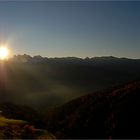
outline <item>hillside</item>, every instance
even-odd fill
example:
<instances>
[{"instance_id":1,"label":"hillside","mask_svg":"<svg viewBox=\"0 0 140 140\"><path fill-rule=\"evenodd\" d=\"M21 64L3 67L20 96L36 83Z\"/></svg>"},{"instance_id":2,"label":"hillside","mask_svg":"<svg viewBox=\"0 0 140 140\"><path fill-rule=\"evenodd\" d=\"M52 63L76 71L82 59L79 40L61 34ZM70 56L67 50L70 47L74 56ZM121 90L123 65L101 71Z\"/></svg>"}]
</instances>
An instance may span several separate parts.
<instances>
[{"instance_id":1,"label":"hillside","mask_svg":"<svg viewBox=\"0 0 140 140\"><path fill-rule=\"evenodd\" d=\"M0 103L0 107L1 115L5 116L6 118L13 119L23 120L27 121L33 125L34 125L39 128L44 129L45 127L43 120L43 117L39 112L28 106L17 104L10 103L8 102L3 102L5 103Z\"/></svg>"},{"instance_id":2,"label":"hillside","mask_svg":"<svg viewBox=\"0 0 140 140\"><path fill-rule=\"evenodd\" d=\"M47 129L54 133L57 138L79 138L81 139L86 138L84 139L91 138L102 138L100 139L109 138L132 138L130 139L136 138L140 138L139 128L140 124L140 109L139 111L140 103L140 81L135 81L106 90L83 96L75 100L69 102L61 107L60 107L49 113L48 114L46 118Z\"/></svg>"},{"instance_id":3,"label":"hillside","mask_svg":"<svg viewBox=\"0 0 140 140\"><path fill-rule=\"evenodd\" d=\"M30 107L17 104L15 104L6 102L0 104L0 139L55 139L55 136L45 129L45 125L43 121L43 116L35 110Z\"/></svg>"}]
</instances>

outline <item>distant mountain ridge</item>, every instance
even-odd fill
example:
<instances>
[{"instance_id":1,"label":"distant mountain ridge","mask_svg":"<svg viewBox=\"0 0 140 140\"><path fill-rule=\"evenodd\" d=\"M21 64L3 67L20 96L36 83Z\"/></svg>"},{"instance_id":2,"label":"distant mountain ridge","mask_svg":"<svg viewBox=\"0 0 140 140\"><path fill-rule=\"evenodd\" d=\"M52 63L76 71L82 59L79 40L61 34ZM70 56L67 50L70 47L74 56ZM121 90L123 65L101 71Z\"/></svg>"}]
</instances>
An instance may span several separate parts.
<instances>
[{"instance_id":1,"label":"distant mountain ridge","mask_svg":"<svg viewBox=\"0 0 140 140\"><path fill-rule=\"evenodd\" d=\"M14 55L12 59L11 57L9 60L17 62L24 62L22 63L31 62L40 62L47 61L45 62L50 61L59 61L57 62L61 61L74 62L74 61L79 62L86 62L90 61L88 62L95 61L117 61L121 60L122 61L140 61L140 59L136 59L121 57L122 58L112 56L108 56L94 57L89 57L91 58L87 57L83 58L73 57L55 57L53 58L43 57L40 55L33 56L33 57L29 55L25 54L21 55Z\"/></svg>"}]
</instances>

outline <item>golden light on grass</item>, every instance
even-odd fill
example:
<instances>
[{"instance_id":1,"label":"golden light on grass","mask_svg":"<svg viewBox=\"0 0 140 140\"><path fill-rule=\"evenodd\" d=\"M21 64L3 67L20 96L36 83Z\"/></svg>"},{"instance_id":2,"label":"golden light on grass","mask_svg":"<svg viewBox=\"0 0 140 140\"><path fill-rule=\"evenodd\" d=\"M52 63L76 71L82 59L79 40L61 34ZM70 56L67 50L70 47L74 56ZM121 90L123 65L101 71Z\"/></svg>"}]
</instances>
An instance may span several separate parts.
<instances>
[{"instance_id":1,"label":"golden light on grass","mask_svg":"<svg viewBox=\"0 0 140 140\"><path fill-rule=\"evenodd\" d=\"M5 46L1 46L0 49L0 60L4 60L8 59L9 53L9 49Z\"/></svg>"}]
</instances>

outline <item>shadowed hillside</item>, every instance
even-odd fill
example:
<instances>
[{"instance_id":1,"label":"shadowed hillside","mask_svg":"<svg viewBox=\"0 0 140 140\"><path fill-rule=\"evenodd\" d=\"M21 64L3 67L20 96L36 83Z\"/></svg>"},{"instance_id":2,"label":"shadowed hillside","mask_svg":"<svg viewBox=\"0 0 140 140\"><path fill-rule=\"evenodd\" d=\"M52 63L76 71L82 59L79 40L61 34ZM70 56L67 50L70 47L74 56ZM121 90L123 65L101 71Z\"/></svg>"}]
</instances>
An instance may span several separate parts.
<instances>
[{"instance_id":1,"label":"shadowed hillside","mask_svg":"<svg viewBox=\"0 0 140 140\"><path fill-rule=\"evenodd\" d=\"M47 129L54 133L55 134L57 138L93 138L103 138L101 139L108 138L140 138L139 128L140 124L140 113L139 109L140 105L140 81L135 81L137 82L131 82L127 84L109 89L84 96L81 97L66 104L61 107L56 109L48 114L46 120L47 125Z\"/></svg>"}]
</instances>

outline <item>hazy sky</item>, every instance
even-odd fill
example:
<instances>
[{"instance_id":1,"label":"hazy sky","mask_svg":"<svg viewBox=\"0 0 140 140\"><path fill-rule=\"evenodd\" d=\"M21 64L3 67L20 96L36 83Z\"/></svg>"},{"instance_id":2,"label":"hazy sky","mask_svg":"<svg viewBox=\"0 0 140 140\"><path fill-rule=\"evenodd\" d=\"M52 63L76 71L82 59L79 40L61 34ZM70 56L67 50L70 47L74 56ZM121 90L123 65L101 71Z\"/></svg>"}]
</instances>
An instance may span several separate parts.
<instances>
[{"instance_id":1,"label":"hazy sky","mask_svg":"<svg viewBox=\"0 0 140 140\"><path fill-rule=\"evenodd\" d=\"M32 1L28 2L26 1L4 2L0 1L0 44L8 43L9 49L10 47L14 54L22 54L39 55L50 57L72 56L83 57L89 56L89 57L111 55L121 57L140 58L140 1L133 2L129 1L120 2L106 1L87 1L89 2L83 1L71 1L51 1L53 2L45 1Z\"/></svg>"}]
</instances>

